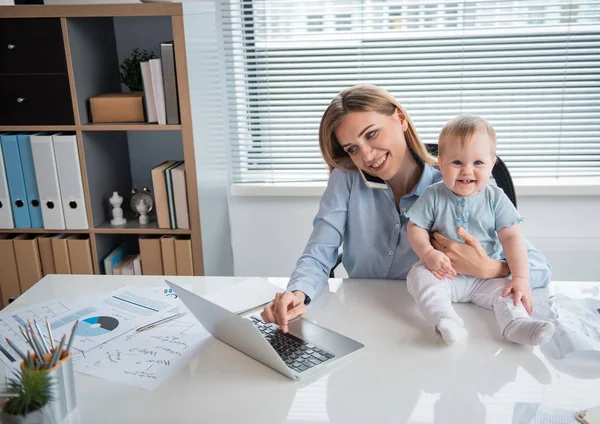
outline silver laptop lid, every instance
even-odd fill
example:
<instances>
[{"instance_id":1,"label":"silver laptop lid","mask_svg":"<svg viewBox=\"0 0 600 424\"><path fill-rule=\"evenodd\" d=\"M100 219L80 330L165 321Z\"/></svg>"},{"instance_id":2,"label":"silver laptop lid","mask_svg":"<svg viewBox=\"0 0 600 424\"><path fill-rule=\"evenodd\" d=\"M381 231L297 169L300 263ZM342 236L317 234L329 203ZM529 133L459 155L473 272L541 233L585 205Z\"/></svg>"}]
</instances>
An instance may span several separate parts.
<instances>
[{"instance_id":1,"label":"silver laptop lid","mask_svg":"<svg viewBox=\"0 0 600 424\"><path fill-rule=\"evenodd\" d=\"M297 379L296 375L290 370L253 323L169 281L165 280L168 286L172 288L179 298L205 328L213 336L286 376L292 379Z\"/></svg>"}]
</instances>

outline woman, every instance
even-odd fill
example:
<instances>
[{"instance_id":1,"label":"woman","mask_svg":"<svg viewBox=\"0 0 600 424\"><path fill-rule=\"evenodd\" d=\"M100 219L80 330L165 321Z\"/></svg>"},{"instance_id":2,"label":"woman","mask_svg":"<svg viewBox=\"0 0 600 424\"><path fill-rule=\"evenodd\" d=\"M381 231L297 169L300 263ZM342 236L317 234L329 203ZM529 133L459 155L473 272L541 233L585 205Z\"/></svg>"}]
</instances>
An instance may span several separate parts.
<instances>
[{"instance_id":1,"label":"woman","mask_svg":"<svg viewBox=\"0 0 600 424\"><path fill-rule=\"evenodd\" d=\"M313 222L313 230L303 254L298 261L285 292L276 295L261 314L265 322L276 322L286 333L288 321L304 313L309 302L326 284L331 267L335 264L340 246L343 242L343 264L350 278L377 279L405 279L408 272L418 259L409 244L406 231L408 221L405 214L427 186L442 180L439 171L432 166L438 162L426 150L405 110L390 93L380 87L369 85L359 85L344 90L333 99L321 119L319 134L321 152L331 172L327 187L321 199L319 210ZM506 262L492 259L487 255L477 240L461 229L459 233L466 243L457 243L435 233L432 243L435 248L442 251L450 258L453 270L460 274L468 274L481 278L507 277L510 273ZM531 287L544 287L550 282L550 266L542 254L528 244ZM367 188L357 169L385 180L388 186L386 190ZM523 295L530 299L531 293Z\"/></svg>"}]
</instances>

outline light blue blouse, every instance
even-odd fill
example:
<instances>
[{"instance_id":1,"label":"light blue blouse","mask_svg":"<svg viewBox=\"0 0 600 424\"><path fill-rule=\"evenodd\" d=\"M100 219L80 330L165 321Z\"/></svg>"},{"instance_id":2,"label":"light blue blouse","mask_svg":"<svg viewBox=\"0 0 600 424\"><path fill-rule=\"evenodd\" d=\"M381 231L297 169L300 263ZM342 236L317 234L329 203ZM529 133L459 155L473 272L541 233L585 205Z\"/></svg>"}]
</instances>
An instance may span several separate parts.
<instances>
[{"instance_id":1,"label":"light blue blouse","mask_svg":"<svg viewBox=\"0 0 600 424\"><path fill-rule=\"evenodd\" d=\"M411 192L400 198L398 213L391 188L384 189L373 189L366 187L358 172L335 169L330 176L327 187L321 199L319 210L313 221L313 231L302 255L298 260L287 287L289 291L300 290L312 299L326 284L330 270L337 260L338 251L343 242L343 264L350 278L375 279L405 279L412 265L419 260L409 244L406 232L408 219L406 213L428 186L441 180L441 175L438 170L425 164L420 180ZM530 283L532 287L545 287L550 281L550 266L544 256L529 245Z\"/></svg>"},{"instance_id":2,"label":"light blue blouse","mask_svg":"<svg viewBox=\"0 0 600 424\"><path fill-rule=\"evenodd\" d=\"M424 190L422 194L407 213L408 219L420 227L432 232L438 232L448 238L459 241L464 241L457 233L457 227L462 227L477 238L488 255L494 259L505 259L502 246L499 240L497 232L501 229L522 222L523 219L502 189L494 185L488 185L475 196L470 198L456 196L442 181L431 185Z\"/></svg>"}]
</instances>

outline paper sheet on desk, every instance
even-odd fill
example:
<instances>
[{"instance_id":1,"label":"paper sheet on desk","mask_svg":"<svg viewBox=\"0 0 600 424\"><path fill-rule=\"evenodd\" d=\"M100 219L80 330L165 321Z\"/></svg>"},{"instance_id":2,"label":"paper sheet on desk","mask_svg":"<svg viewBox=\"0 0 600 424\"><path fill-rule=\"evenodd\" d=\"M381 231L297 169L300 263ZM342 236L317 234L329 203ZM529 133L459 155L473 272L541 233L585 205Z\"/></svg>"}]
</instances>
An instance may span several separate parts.
<instances>
[{"instance_id":1,"label":"paper sheet on desk","mask_svg":"<svg viewBox=\"0 0 600 424\"><path fill-rule=\"evenodd\" d=\"M76 371L119 383L138 387L151 391L155 389L161 384L184 367L199 351L203 347L211 344L214 340L206 330L200 325L192 314L182 304L178 307L180 312L187 312L183 316L175 320L162 324L150 330L139 332L133 330L124 335L89 352L74 354L74 365ZM172 315L168 313L164 317Z\"/></svg>"},{"instance_id":2,"label":"paper sheet on desk","mask_svg":"<svg viewBox=\"0 0 600 424\"><path fill-rule=\"evenodd\" d=\"M133 286L126 286L112 292L101 296L95 301L77 302L70 311L54 318L51 322L54 337L57 342L64 334L69 338L74 321L79 320L79 325L74 336L73 347L86 352L99 346L141 325L145 322L156 317L160 314L173 308L178 301L173 298L167 298L163 293Z\"/></svg>"},{"instance_id":3,"label":"paper sheet on desk","mask_svg":"<svg viewBox=\"0 0 600 424\"><path fill-rule=\"evenodd\" d=\"M0 344L12 357L14 361L10 359L3 354L0 354L0 359L6 365L10 367L18 367L20 363L20 358L16 352L6 343L6 339L9 339L24 353L31 349L20 334L19 327L26 327L27 319L33 324L34 320L37 322L47 343L50 342L47 332L45 323L46 317L50 320L57 316L62 315L71 311L71 306L64 302L53 300L34 304L12 312L2 312L0 315Z\"/></svg>"},{"instance_id":4,"label":"paper sheet on desk","mask_svg":"<svg viewBox=\"0 0 600 424\"><path fill-rule=\"evenodd\" d=\"M262 278L250 278L239 283L203 296L206 299L234 313L239 314L261 306L269 302L274 299L276 293L282 292L285 290L268 282Z\"/></svg>"},{"instance_id":5,"label":"paper sheet on desk","mask_svg":"<svg viewBox=\"0 0 600 424\"><path fill-rule=\"evenodd\" d=\"M600 301L592 298L578 299L573 299L560 294L550 298L547 307L539 313L546 314L544 318L553 320L556 325L556 330L550 342L556 349L557 355L561 358L565 358L570 354L576 352L583 352L600 355Z\"/></svg>"},{"instance_id":6,"label":"paper sheet on desk","mask_svg":"<svg viewBox=\"0 0 600 424\"><path fill-rule=\"evenodd\" d=\"M513 424L581 424L575 419L576 411L571 411L558 409L537 403L516 403L513 412Z\"/></svg>"}]
</instances>

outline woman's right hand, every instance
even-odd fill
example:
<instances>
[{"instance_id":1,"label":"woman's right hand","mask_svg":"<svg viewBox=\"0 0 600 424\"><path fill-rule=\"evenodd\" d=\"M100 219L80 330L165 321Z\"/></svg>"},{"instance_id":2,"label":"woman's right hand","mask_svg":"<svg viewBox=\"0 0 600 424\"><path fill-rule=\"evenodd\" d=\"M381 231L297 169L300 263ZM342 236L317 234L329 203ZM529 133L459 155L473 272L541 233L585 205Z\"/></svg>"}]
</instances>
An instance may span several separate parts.
<instances>
[{"instance_id":1,"label":"woman's right hand","mask_svg":"<svg viewBox=\"0 0 600 424\"><path fill-rule=\"evenodd\" d=\"M282 293L277 293L274 300L267 305L261 314L262 319L266 322L276 323L285 334L288 330L288 322L293 319L304 314L306 310L305 299L305 294L301 291L286 291Z\"/></svg>"}]
</instances>

